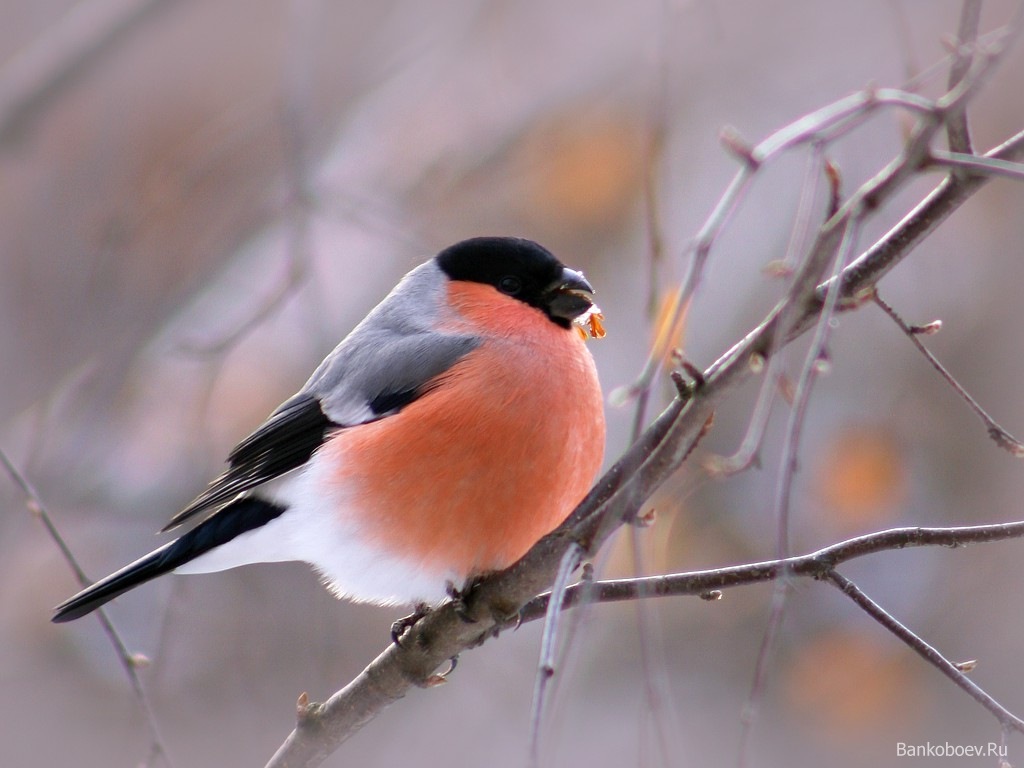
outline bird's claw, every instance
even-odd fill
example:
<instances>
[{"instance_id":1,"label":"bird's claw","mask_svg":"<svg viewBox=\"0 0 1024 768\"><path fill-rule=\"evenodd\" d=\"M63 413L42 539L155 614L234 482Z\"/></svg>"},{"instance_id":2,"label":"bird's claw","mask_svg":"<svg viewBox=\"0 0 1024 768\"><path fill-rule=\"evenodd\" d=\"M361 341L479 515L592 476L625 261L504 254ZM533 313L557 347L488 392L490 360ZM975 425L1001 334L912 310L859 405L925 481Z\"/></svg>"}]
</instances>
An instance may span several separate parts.
<instances>
[{"instance_id":1,"label":"bird's claw","mask_svg":"<svg viewBox=\"0 0 1024 768\"><path fill-rule=\"evenodd\" d=\"M436 687L447 682L449 677L454 671L458 665L459 655L457 654L450 658L448 669L443 672L433 674L424 680L421 687L428 688Z\"/></svg>"},{"instance_id":2,"label":"bird's claw","mask_svg":"<svg viewBox=\"0 0 1024 768\"><path fill-rule=\"evenodd\" d=\"M417 603L412 614L408 615L397 620L391 625L391 638L394 644L401 645L401 637L421 619L430 613L431 609L427 603Z\"/></svg>"}]
</instances>

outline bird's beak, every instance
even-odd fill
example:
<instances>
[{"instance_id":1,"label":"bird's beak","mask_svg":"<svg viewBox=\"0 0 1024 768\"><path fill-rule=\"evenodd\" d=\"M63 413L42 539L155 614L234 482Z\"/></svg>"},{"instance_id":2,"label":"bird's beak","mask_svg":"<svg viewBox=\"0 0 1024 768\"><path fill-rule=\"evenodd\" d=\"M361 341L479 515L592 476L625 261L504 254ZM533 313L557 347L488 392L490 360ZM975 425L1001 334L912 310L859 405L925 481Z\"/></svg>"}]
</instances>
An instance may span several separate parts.
<instances>
[{"instance_id":1,"label":"bird's beak","mask_svg":"<svg viewBox=\"0 0 1024 768\"><path fill-rule=\"evenodd\" d=\"M586 312L593 304L594 289L581 272L576 271L569 268L564 268L561 277L546 288L545 293L548 311L551 316L561 318L570 322Z\"/></svg>"}]
</instances>

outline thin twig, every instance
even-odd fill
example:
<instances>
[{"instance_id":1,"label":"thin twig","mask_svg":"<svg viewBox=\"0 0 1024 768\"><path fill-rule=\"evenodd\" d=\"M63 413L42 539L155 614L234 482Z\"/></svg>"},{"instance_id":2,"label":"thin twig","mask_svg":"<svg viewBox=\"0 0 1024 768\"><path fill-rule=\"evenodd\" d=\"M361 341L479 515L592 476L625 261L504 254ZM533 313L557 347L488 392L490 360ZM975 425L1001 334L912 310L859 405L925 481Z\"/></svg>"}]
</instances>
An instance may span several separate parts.
<instances>
[{"instance_id":1,"label":"thin twig","mask_svg":"<svg viewBox=\"0 0 1024 768\"><path fill-rule=\"evenodd\" d=\"M299 134L298 117L289 112L286 116L284 134L289 140L286 165L289 191L284 213L287 230L286 261L283 272L277 279L267 295L234 328L222 333L218 338L201 341L186 341L178 347L185 354L202 358L220 358L236 347L251 333L260 327L281 310L307 280L309 265L309 219L313 196L309 188L303 162L303 143Z\"/></svg>"},{"instance_id":2,"label":"thin twig","mask_svg":"<svg viewBox=\"0 0 1024 768\"><path fill-rule=\"evenodd\" d=\"M704 469L715 476L728 476L745 470L757 461L761 445L777 391L777 382L783 362L782 355L772 355L744 436L739 447L732 456L707 456L703 462ZM781 262L781 271L799 273L807 254L806 243L810 227L810 219L818 193L818 189L824 158L824 144L816 144L810 156L785 256ZM798 310L793 302L788 302L784 311L792 313ZM780 329L789 325L788 319L784 317L779 325ZM782 339L776 338L772 346L777 346Z\"/></svg>"},{"instance_id":3,"label":"thin twig","mask_svg":"<svg viewBox=\"0 0 1024 768\"><path fill-rule=\"evenodd\" d=\"M662 25L658 43L654 94L648 110L645 149L643 161L643 188L644 230L647 238L648 268L648 285L647 310L648 316L653 318L657 310L659 295L658 271L664 260L664 235L661 221L660 202L658 191L658 170L663 162L668 129L669 73L666 36L671 26L667 22ZM667 13L667 7L663 6L662 13Z\"/></svg>"},{"instance_id":4,"label":"thin twig","mask_svg":"<svg viewBox=\"0 0 1024 768\"><path fill-rule=\"evenodd\" d=\"M873 300L898 326L940 375L967 404L985 425L989 436L999 447L1019 458L1024 458L1024 445L993 419L969 393L925 346L919 339L920 331L908 325L891 306L881 299L876 290L872 296Z\"/></svg>"},{"instance_id":5,"label":"thin twig","mask_svg":"<svg viewBox=\"0 0 1024 768\"><path fill-rule=\"evenodd\" d=\"M834 585L872 617L933 666L937 668L994 715L1005 728L1024 733L1024 721L1007 710L969 678L937 650L883 609L851 581L834 570L825 575L825 579Z\"/></svg>"},{"instance_id":6,"label":"thin twig","mask_svg":"<svg viewBox=\"0 0 1024 768\"><path fill-rule=\"evenodd\" d=\"M1006 177L1019 181L1024 181L1024 164L974 155L940 150L932 150L930 164L937 167L966 170L972 173Z\"/></svg>"},{"instance_id":7,"label":"thin twig","mask_svg":"<svg viewBox=\"0 0 1024 768\"><path fill-rule=\"evenodd\" d=\"M113 624L104 608L95 611L100 624L112 646L136 696L150 732L151 752L144 764L149 766L156 758L162 758L168 768L173 767L158 725L156 717L137 672L138 667L144 662L143 658L131 653ZM0 448L0 461L11 479L23 493L27 510L40 521L74 575L80 587L85 588L92 583L83 570L58 529L35 488L27 478L13 463L4 450Z\"/></svg>"},{"instance_id":8,"label":"thin twig","mask_svg":"<svg viewBox=\"0 0 1024 768\"><path fill-rule=\"evenodd\" d=\"M926 238L968 198L989 180L989 176L975 175L965 179L946 178L887 233L852 263L844 273L842 281L844 297L852 299L867 292L883 278L898 262L901 256ZM1024 154L1024 131L1020 131L983 156L988 159L1013 160Z\"/></svg>"},{"instance_id":9,"label":"thin twig","mask_svg":"<svg viewBox=\"0 0 1024 768\"><path fill-rule=\"evenodd\" d=\"M184 351L197 356L218 357L236 347L242 340L276 314L298 290L307 279L309 264L309 218L315 197L310 180L310 162L308 117L312 101L311 88L313 63L310 58L312 52L307 43L316 27L317 18L309 4L292 3L290 32L294 39L288 47L285 100L281 118L284 148L283 165L286 196L282 214L287 232L286 263L284 271L270 291L235 328L224 333L218 339L182 344Z\"/></svg>"},{"instance_id":10,"label":"thin twig","mask_svg":"<svg viewBox=\"0 0 1024 768\"><path fill-rule=\"evenodd\" d=\"M890 0L889 4L895 21L895 29L897 36L899 52L903 59L905 82L903 87L907 90L917 90L908 84L918 81L921 68L914 50L910 22L906 12L905 4L897 0Z\"/></svg>"},{"instance_id":11,"label":"thin twig","mask_svg":"<svg viewBox=\"0 0 1024 768\"><path fill-rule=\"evenodd\" d=\"M787 575L783 572L777 578L772 594L767 622L758 649L751 684L741 709L739 720L739 728L736 765L740 768L745 768L748 764L752 733L758 717L760 704L764 692L771 656L784 620L790 585Z\"/></svg>"},{"instance_id":12,"label":"thin twig","mask_svg":"<svg viewBox=\"0 0 1024 768\"><path fill-rule=\"evenodd\" d=\"M781 559L789 556L789 523L792 489L798 466L799 443L803 432L803 425L809 405L811 391L827 355L827 347L838 302L840 291L833 288L828 293L798 380L793 406L783 445L780 475L774 506L777 525L776 556ZM861 219L854 219L848 223L835 259L832 275L833 282L842 271L850 254L856 243L861 223Z\"/></svg>"},{"instance_id":13,"label":"thin twig","mask_svg":"<svg viewBox=\"0 0 1024 768\"><path fill-rule=\"evenodd\" d=\"M649 266L647 314L655 324L660 321L658 310L660 296L659 267L664 260L664 235L661 222L656 170L663 158L668 127L667 107L669 100L668 32L672 27L665 18L658 41L656 88L648 114L648 136L644 172L644 194L645 228L648 242L647 259ZM669 735L674 717L668 716L672 708L672 700L663 675L659 673L664 661L656 619L646 601L636 601L635 608L638 646L645 701L663 763L667 765L670 759ZM642 538L644 528L634 524L628 531L634 576L639 576L647 573ZM647 411L652 390L648 386L638 393L635 404L630 443L638 441L648 418ZM670 323L654 329L658 335L654 344L667 354L677 335L677 327ZM672 306L668 317L679 323L683 322L684 314ZM662 5L662 14L668 14L668 5ZM672 301L680 300L677 293Z\"/></svg>"},{"instance_id":14,"label":"thin twig","mask_svg":"<svg viewBox=\"0 0 1024 768\"><path fill-rule=\"evenodd\" d=\"M919 141L909 143L909 158L915 161L901 164L900 173L883 173L879 175L886 183L900 183L902 174L914 173L925 157L928 140L943 121L943 115L960 107L992 68L1013 30L1007 27L995 36L985 55L972 60L970 69L954 88L938 100L932 101L914 93L893 88L869 88L829 104L781 128L753 147L748 147L731 128L723 131L722 142L731 153L740 158L743 164L701 228L688 250L692 257L676 303L676 312L682 312L700 284L711 249L730 219L758 169L783 152L801 145L828 141L881 107L897 107L921 114L927 122L920 130ZM663 360L666 350L653 348L642 370L633 383L618 393L617 399L629 399L647 391Z\"/></svg>"},{"instance_id":15,"label":"thin twig","mask_svg":"<svg viewBox=\"0 0 1024 768\"><path fill-rule=\"evenodd\" d=\"M777 529L776 557L781 560L790 555L789 524L792 489L798 467L799 445L812 390L825 355L833 319L838 303L839 290L833 289L828 294L802 367L784 440L774 506ZM738 764L745 767L753 727L755 723L760 700L765 687L769 660L784 619L789 587L788 579L784 576L775 582L768 625L764 633L755 664L754 677L744 706L741 727ZM833 280L841 272L856 242L861 219L855 217L846 226L840 246L837 251L832 271Z\"/></svg>"},{"instance_id":16,"label":"thin twig","mask_svg":"<svg viewBox=\"0 0 1024 768\"><path fill-rule=\"evenodd\" d=\"M789 498L797 467L798 444L813 382L826 347L831 319L838 304L838 291L833 290L819 317L814 338L806 355L793 403L782 453L782 459L774 507L777 530L776 556L781 559L788 556ZM788 579L782 577L776 583L771 602L769 616L756 657L751 685L740 714L740 733L738 738L737 765L742 768L747 765L752 734L766 682L770 657L783 622L789 591ZM782 312L773 344L778 344L779 338L800 306L797 302L807 293L807 287L820 281L820 275L814 270L817 262L812 248L799 265ZM833 277L842 271L854 241L851 235L857 220L848 223L832 269ZM840 205L840 179L838 170L827 164L831 190L826 226L837 213ZM774 356L771 361L776 362L781 356Z\"/></svg>"},{"instance_id":17,"label":"thin twig","mask_svg":"<svg viewBox=\"0 0 1024 768\"><path fill-rule=\"evenodd\" d=\"M556 658L558 654L558 629L561 612L553 608L545 618L541 642L540 654L533 695L529 744L530 765L536 768L540 763L540 740L542 724L550 689L550 683L556 672ZM579 565L582 553L579 547L570 547L563 556L551 592L555 599L552 605L556 605L568 587L573 574Z\"/></svg>"},{"instance_id":18,"label":"thin twig","mask_svg":"<svg viewBox=\"0 0 1024 768\"><path fill-rule=\"evenodd\" d=\"M957 35L956 48L948 79L948 89L951 90L961 82L970 70L973 60L975 44L977 39L982 5L981 0L964 0L962 7ZM972 146L966 107L955 111L947 117L947 138L950 150L954 152L972 154Z\"/></svg>"},{"instance_id":19,"label":"thin twig","mask_svg":"<svg viewBox=\"0 0 1024 768\"><path fill-rule=\"evenodd\" d=\"M961 46L949 54L937 60L906 81L901 84L901 88L908 91L915 92L924 87L929 80L938 79L939 76L960 53L969 53L973 55L975 50L986 49L991 45L1006 39L1008 34L1014 30L1019 22L1019 18L1011 20L1008 24L979 36L971 46Z\"/></svg>"},{"instance_id":20,"label":"thin twig","mask_svg":"<svg viewBox=\"0 0 1024 768\"><path fill-rule=\"evenodd\" d=\"M817 143L826 140L831 132L840 131L852 121L856 121L882 107L898 107L925 115L934 115L937 103L915 94L897 89L884 88L865 90L840 99L783 127L756 145L748 148L732 130L723 131L722 141L731 153L744 161L687 250L691 258L675 304L677 313L687 306L700 283L712 248L731 218L758 169L785 151L809 143ZM665 357L666 349L653 349L635 381L620 393L618 399L636 397L648 390ZM673 317L670 324L674 325L679 317Z\"/></svg>"},{"instance_id":21,"label":"thin twig","mask_svg":"<svg viewBox=\"0 0 1024 768\"><path fill-rule=\"evenodd\" d=\"M1021 731L1021 721L963 675L963 673L920 638L898 622L854 586L846 587L847 581L834 570L839 564L861 557L910 547L941 546L959 548L971 543L987 543L1024 537L1024 521L1010 523L942 528L898 528L866 535L838 543L806 555L733 567L636 579L615 580L573 585L565 591L561 603L562 611L575 606L584 592L588 592L588 602L600 603L668 596L698 595L705 597L719 590L779 579L784 576L796 576L830 580L878 620L995 714L1004 727ZM550 610L550 594L543 594L524 606L518 618L519 624L535 620Z\"/></svg>"}]
</instances>

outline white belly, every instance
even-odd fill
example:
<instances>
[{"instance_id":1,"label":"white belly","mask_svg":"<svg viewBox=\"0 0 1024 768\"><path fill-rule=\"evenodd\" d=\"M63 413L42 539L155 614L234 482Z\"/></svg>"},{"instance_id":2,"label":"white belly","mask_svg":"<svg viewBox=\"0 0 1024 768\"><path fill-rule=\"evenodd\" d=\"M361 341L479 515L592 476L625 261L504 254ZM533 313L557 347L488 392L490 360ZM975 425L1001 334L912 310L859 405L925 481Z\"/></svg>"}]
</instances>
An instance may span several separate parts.
<instances>
[{"instance_id":1,"label":"white belly","mask_svg":"<svg viewBox=\"0 0 1024 768\"><path fill-rule=\"evenodd\" d=\"M441 602L447 596L446 585L450 581L460 587L458 574L440 572L404 558L400 559L381 551L369 542L356 523L366 512L352 509L345 499L324 495L324 484L317 483L318 466L315 458L304 469L290 474L278 482L260 489L260 495L287 505L286 511L263 526L244 533L176 569L179 574L209 573L260 562L305 561L316 569L329 589L339 598L388 605Z\"/></svg>"}]
</instances>

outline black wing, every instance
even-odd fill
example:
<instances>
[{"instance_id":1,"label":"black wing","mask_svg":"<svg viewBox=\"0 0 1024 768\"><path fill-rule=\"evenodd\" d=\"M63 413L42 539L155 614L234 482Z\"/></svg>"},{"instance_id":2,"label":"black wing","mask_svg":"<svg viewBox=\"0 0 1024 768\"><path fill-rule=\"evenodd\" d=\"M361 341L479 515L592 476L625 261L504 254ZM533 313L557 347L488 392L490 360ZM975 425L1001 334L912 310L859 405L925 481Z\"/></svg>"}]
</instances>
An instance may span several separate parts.
<instances>
[{"instance_id":1,"label":"black wing","mask_svg":"<svg viewBox=\"0 0 1024 768\"><path fill-rule=\"evenodd\" d=\"M173 517L163 531L174 528L200 512L226 503L239 494L284 474L304 464L324 441L328 434L339 427L324 414L319 399L310 394L301 392L288 400L272 413L265 423L235 447L229 456L229 469L211 483L208 488L184 509Z\"/></svg>"}]
</instances>

